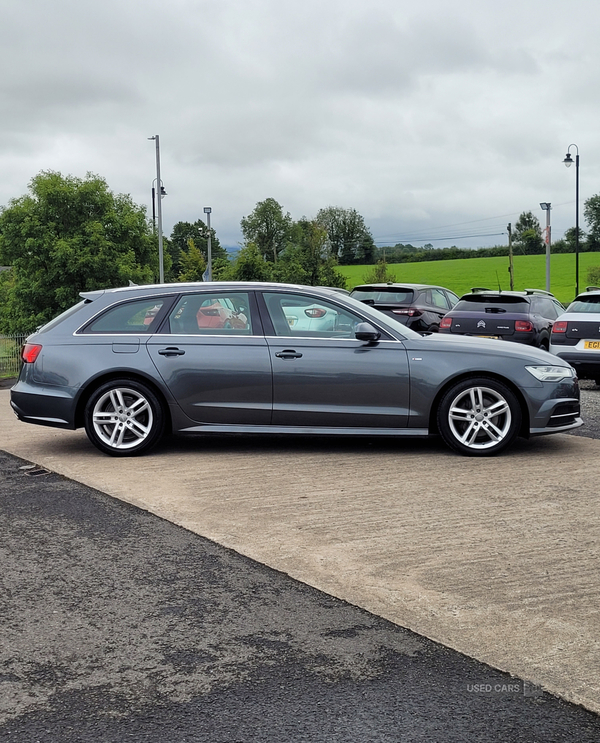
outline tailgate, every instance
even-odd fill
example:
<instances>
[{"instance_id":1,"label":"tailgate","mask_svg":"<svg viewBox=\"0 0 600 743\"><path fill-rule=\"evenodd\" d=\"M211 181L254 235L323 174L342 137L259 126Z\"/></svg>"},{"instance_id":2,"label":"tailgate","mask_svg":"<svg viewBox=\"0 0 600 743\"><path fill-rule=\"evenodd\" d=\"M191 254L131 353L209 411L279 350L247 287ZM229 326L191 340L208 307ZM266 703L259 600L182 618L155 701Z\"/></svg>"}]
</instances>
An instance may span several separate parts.
<instances>
[{"instance_id":1,"label":"tailgate","mask_svg":"<svg viewBox=\"0 0 600 743\"><path fill-rule=\"evenodd\" d=\"M451 332L456 333L483 336L503 337L514 335L515 319L502 313L486 313L484 317L480 314L472 317L462 315L452 320Z\"/></svg>"}]
</instances>

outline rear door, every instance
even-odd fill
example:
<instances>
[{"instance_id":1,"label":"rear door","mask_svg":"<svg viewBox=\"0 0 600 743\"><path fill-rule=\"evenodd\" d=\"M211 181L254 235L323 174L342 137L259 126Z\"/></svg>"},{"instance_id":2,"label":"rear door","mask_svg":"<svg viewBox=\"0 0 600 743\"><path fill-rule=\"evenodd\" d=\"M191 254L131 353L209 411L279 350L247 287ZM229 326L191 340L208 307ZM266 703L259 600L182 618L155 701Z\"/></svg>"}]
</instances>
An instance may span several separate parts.
<instances>
[{"instance_id":1,"label":"rear door","mask_svg":"<svg viewBox=\"0 0 600 743\"><path fill-rule=\"evenodd\" d=\"M182 409L191 420L198 423L232 425L268 425L271 419L272 399L272 377L269 351L260 324L253 295L245 292L227 291L203 291L182 295L172 308L161 332L151 337L147 344L148 352L163 380Z\"/></svg>"}]
</instances>

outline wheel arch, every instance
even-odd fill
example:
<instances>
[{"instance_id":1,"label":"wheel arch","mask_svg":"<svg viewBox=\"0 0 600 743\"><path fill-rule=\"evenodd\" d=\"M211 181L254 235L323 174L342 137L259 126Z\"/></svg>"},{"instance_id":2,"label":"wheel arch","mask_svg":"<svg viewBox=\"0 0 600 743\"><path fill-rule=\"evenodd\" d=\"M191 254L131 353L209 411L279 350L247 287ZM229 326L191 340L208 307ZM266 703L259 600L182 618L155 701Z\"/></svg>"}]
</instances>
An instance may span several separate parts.
<instances>
[{"instance_id":1,"label":"wheel arch","mask_svg":"<svg viewBox=\"0 0 600 743\"><path fill-rule=\"evenodd\" d=\"M503 384L511 390L518 400L521 407L522 415L521 427L518 435L529 439L530 423L529 408L521 391L512 381L501 375L493 372L485 371L475 372L466 372L451 378L439 389L431 405L429 417L429 432L432 434L438 434L437 414L441 400L447 391L453 386L463 381L475 378L487 378L492 379Z\"/></svg>"},{"instance_id":2,"label":"wheel arch","mask_svg":"<svg viewBox=\"0 0 600 743\"><path fill-rule=\"evenodd\" d=\"M119 371L111 370L111 372L100 375L91 379L81 391L77 403L75 415L75 427L80 428L84 427L84 413L86 405L90 397L97 388L109 381L118 379L135 381L145 385L150 388L160 402L163 414L165 417L165 426L167 431L172 430L172 421L170 407L163 390L157 385L153 379L141 373L128 370Z\"/></svg>"}]
</instances>

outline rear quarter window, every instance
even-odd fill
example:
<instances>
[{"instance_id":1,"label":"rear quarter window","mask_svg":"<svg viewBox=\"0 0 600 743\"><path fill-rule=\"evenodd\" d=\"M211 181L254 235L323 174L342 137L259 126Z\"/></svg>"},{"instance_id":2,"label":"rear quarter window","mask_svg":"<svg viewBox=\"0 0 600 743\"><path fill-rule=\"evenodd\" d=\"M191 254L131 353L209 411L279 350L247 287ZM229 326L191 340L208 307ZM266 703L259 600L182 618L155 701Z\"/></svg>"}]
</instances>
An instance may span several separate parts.
<instances>
[{"instance_id":1,"label":"rear quarter window","mask_svg":"<svg viewBox=\"0 0 600 743\"><path fill-rule=\"evenodd\" d=\"M95 319L84 328L83 333L133 333L137 334L150 332L158 314L164 302L164 298L146 298L139 300L124 302L110 308Z\"/></svg>"}]
</instances>

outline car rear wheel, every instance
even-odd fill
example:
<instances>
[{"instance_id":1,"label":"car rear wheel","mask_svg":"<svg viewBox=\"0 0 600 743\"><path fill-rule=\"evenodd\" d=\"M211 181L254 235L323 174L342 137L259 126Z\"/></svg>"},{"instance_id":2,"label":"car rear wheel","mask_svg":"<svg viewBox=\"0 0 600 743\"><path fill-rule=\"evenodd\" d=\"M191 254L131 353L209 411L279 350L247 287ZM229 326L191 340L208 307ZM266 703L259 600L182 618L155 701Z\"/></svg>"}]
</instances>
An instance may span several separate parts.
<instances>
[{"instance_id":1,"label":"car rear wheel","mask_svg":"<svg viewBox=\"0 0 600 743\"><path fill-rule=\"evenodd\" d=\"M160 402L154 393L145 385L134 380L118 379L106 383L97 388L90 397L86 405L84 415L85 429L89 439L98 449L112 456L134 456L149 451L160 439L165 429L165 416Z\"/></svg>"},{"instance_id":2,"label":"car rear wheel","mask_svg":"<svg viewBox=\"0 0 600 743\"><path fill-rule=\"evenodd\" d=\"M514 393L505 385L494 379L482 377L465 380L451 387L442 398L438 410L438 426L445 443L454 450L469 456L488 456L498 454L512 444L518 435L521 426L522 416L520 405Z\"/></svg>"}]
</instances>

